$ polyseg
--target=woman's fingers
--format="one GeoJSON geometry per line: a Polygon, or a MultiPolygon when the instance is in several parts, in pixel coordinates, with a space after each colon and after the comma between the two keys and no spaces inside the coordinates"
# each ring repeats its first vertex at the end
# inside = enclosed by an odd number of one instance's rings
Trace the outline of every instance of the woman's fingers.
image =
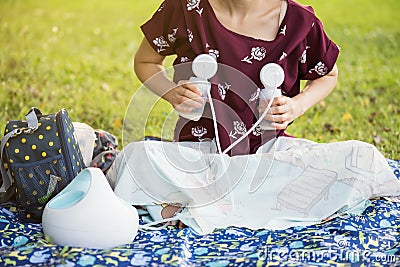
{"type": "Polygon", "coordinates": [[[174,109],[178,111],[178,112],[187,113],[191,112],[193,108],[201,108],[204,102],[204,100],[200,95],[193,91],[191,90],[194,88],[187,88],[186,85],[182,85],[174,88],[167,93],[168,95],[168,100],[174,108],[174,109]]]}
{"type": "Polygon", "coordinates": [[[200,89],[194,84],[186,80],[181,80],[183,81],[179,81],[178,84],[181,88],[186,89],[185,91],[185,95],[186,93],[188,97],[197,97],[202,96],[202,93],[200,89]]]}
{"type": "Polygon", "coordinates": [[[271,127],[273,127],[278,130],[285,130],[288,126],[288,122],[286,121],[282,123],[277,123],[275,122],[271,123],[271,127]]]}
{"type": "MultiPolygon", "coordinates": [[[[289,124],[294,120],[301,115],[298,110],[296,101],[292,98],[284,96],[274,98],[274,99],[269,110],[264,118],[264,119],[272,122],[271,126],[279,130],[286,129],[289,124]]],[[[264,112],[266,105],[262,107],[264,109],[260,113],[264,112]]],[[[265,104],[268,104],[267,100],[265,104]]]]}
{"type": "Polygon", "coordinates": [[[182,111],[178,109],[184,109],[186,110],[192,108],[199,108],[203,105],[204,101],[202,97],[201,92],[195,85],[190,83],[186,81],[180,81],[178,84],[179,86],[173,89],[175,93],[174,101],[173,105],[178,111],[182,111]]]}
{"type": "MultiPolygon", "coordinates": [[[[268,113],[273,114],[277,113],[277,108],[280,107],[286,103],[285,99],[282,99],[282,97],[275,97],[273,100],[269,110],[268,109],[268,113]]],[[[260,114],[263,113],[265,109],[266,109],[270,102],[270,100],[267,100],[263,102],[265,103],[260,103],[259,108],[259,112],[260,114]]],[[[279,111],[280,113],[280,110],[279,111]]]]}
{"type": "Polygon", "coordinates": [[[192,108],[188,106],[187,106],[184,104],[177,104],[179,105],[175,105],[174,108],[177,112],[182,113],[190,113],[192,110],[192,108]]]}

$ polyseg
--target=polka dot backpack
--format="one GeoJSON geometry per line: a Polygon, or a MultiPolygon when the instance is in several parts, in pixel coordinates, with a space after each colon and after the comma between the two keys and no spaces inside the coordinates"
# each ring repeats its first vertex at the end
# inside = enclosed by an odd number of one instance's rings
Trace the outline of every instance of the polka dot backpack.
{"type": "Polygon", "coordinates": [[[2,163],[0,167],[2,181],[0,191],[0,197],[3,202],[11,196],[15,198],[19,219],[24,222],[41,222],[41,218],[44,207],[46,203],[66,186],[85,167],[80,149],[74,134],[74,128],[67,111],[63,109],[54,114],[43,115],[41,111],[36,108],[32,108],[26,116],[26,121],[16,120],[7,122],[4,136],[1,141],[1,155],[2,163]]]}

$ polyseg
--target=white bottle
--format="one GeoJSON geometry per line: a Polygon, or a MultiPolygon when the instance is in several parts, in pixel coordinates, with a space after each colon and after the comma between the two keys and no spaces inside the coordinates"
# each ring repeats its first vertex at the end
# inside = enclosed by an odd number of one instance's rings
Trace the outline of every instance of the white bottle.
{"type": "Polygon", "coordinates": [[[192,71],[196,77],[192,77],[188,80],[197,86],[202,93],[203,103],[202,107],[198,108],[192,108],[191,112],[187,113],[180,112],[179,115],[190,120],[198,121],[201,117],[203,113],[208,93],[211,89],[211,84],[208,80],[216,74],[218,67],[217,60],[216,62],[215,58],[207,54],[200,54],[193,60],[192,65],[192,71]]]}
{"type": "MultiPolygon", "coordinates": [[[[275,63],[268,63],[261,69],[260,74],[260,79],[264,86],[264,88],[260,91],[259,100],[259,106],[267,105],[266,101],[280,96],[282,95],[281,90],[277,88],[283,83],[284,79],[284,72],[281,66],[275,63]]],[[[271,121],[266,120],[262,120],[259,125],[262,130],[275,130],[275,128],[271,126],[271,121]]]]}

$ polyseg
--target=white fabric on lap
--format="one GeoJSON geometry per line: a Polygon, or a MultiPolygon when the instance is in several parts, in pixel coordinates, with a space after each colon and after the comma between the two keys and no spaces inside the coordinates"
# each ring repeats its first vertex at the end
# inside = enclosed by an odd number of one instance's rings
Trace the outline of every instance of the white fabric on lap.
{"type": "Polygon", "coordinates": [[[372,145],[358,141],[351,141],[321,144],[302,139],[281,137],[261,147],[256,154],[230,157],[226,155],[217,154],[204,143],[199,150],[199,143],[179,143],[152,141],[146,141],[131,143],[120,154],[115,162],[116,178],[115,193],[132,204],[141,205],[168,203],[180,203],[186,206],[203,233],[211,232],[216,228],[231,226],[247,227],[253,229],[267,228],[274,229],[283,229],[293,226],[314,224],[330,216],[339,210],[345,211],[354,208],[352,212],[361,212],[370,197],[400,195],[400,183],[393,174],[382,154],[372,145]]]}

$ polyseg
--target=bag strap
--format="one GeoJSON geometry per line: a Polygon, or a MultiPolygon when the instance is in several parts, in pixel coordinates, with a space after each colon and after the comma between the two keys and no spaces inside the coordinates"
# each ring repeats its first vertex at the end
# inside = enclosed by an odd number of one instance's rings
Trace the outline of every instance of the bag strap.
{"type": "Polygon", "coordinates": [[[38,115],[42,115],[42,113],[38,108],[32,107],[28,113],[25,116],[28,126],[28,128],[33,130],[33,132],[37,130],[38,128],[38,115]]]}
{"type": "Polygon", "coordinates": [[[11,186],[13,182],[10,173],[6,171],[4,166],[5,162],[2,162],[3,158],[4,149],[8,140],[19,135],[23,133],[28,134],[35,132],[38,128],[38,118],[37,116],[42,114],[39,109],[33,107],[25,116],[28,126],[27,128],[21,128],[15,129],[8,133],[1,139],[0,162],[1,162],[0,167],[1,174],[2,184],[0,188],[0,199],[4,195],[11,186]]]}
{"type": "Polygon", "coordinates": [[[4,166],[5,162],[1,161],[3,160],[3,154],[5,146],[9,139],[20,134],[22,132],[21,129],[14,129],[14,130],[5,135],[1,140],[1,151],[0,156],[1,162],[0,166],[1,174],[2,184],[0,188],[0,194],[6,193],[6,192],[10,187],[12,183],[12,181],[10,173],[6,171],[4,166]]]}

